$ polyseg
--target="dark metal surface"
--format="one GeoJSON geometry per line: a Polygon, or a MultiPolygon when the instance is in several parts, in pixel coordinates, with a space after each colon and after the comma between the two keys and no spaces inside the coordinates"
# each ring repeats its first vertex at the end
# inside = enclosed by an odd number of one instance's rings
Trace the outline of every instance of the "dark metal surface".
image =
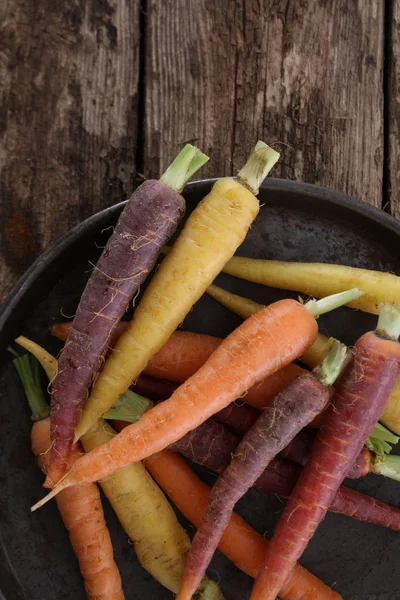
{"type": "MultiPolygon", "coordinates": [[[[76,562],[54,502],[32,515],[29,506],[43,495],[42,477],[31,454],[29,412],[23,391],[6,350],[15,335],[25,334],[55,353],[62,347],[47,331],[52,323],[72,316],[91,268],[89,262],[96,259],[121,209],[121,203],[89,219],[65,236],[36,262],[22,279],[4,307],[0,320],[0,413],[1,435],[0,472],[0,587],[4,598],[38,600],[84,599],[85,595],[76,562]]],[[[239,253],[247,256],[288,260],[333,262],[400,273],[400,224],[383,213],[359,202],[323,189],[287,181],[269,179],[260,192],[261,212],[239,253]]],[[[343,595],[346,600],[388,600],[400,597],[400,578],[397,556],[400,534],[335,515],[328,515],[303,557],[302,563],[343,595]]],[[[125,534],[105,501],[105,510],[114,544],[116,559],[121,571],[127,599],[167,599],[173,596],[153,580],[139,565],[125,534]]],[[[182,325],[183,329],[224,336],[241,321],[209,298],[203,296],[182,325]]],[[[271,534],[283,506],[279,498],[251,490],[238,506],[238,512],[261,533],[271,534]]],[[[320,329],[351,343],[364,331],[374,326],[375,317],[363,313],[342,309],[321,319],[320,329]]],[[[219,581],[227,600],[242,600],[250,595],[251,581],[218,552],[208,573],[219,581]]],[[[400,508],[400,485],[375,476],[368,477],[350,485],[400,508]]],[[[266,303],[289,294],[221,275],[217,280],[224,288],[266,303]]],[[[211,181],[191,183],[185,192],[190,211],[209,189],[211,181]]],[[[214,479],[210,474],[197,468],[202,477],[210,483],[214,479]]],[[[182,519],[192,534],[193,529],[182,519]]]]}

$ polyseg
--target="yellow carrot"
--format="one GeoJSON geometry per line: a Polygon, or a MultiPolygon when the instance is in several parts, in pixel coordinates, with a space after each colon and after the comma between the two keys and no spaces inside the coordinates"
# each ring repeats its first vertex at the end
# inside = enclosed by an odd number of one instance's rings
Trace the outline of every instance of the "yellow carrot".
{"type": "Polygon", "coordinates": [[[317,337],[314,343],[309,349],[305,351],[301,357],[301,359],[305,364],[311,368],[315,368],[323,359],[326,354],[329,350],[331,343],[331,338],[328,337],[320,333],[318,333],[317,337]]]}
{"type": "MultiPolygon", "coordinates": [[[[174,593],[178,592],[185,565],[185,557],[190,548],[190,540],[186,532],[177,520],[175,513],[164,494],[140,462],[136,462],[115,473],[100,483],[103,491],[114,510],[124,530],[133,542],[136,554],[142,566],[158,581],[165,587],[174,593]]],[[[80,439],[86,453],[105,444],[117,434],[111,426],[100,418],[91,429],[80,439]]],[[[205,577],[199,587],[202,593],[197,597],[217,600],[222,598],[218,586],[211,580],[205,577]]]]}
{"type": "Polygon", "coordinates": [[[41,364],[46,373],[49,380],[52,381],[57,373],[57,360],[40,346],[36,343],[29,339],[23,336],[20,336],[14,340],[22,347],[27,350],[37,358],[41,364]],[[38,354],[42,358],[38,359],[38,354]]]}
{"type": "Polygon", "coordinates": [[[255,259],[234,256],[224,267],[224,272],[245,280],[277,288],[296,291],[315,297],[320,298],[354,287],[364,291],[364,295],[350,303],[349,306],[374,314],[379,314],[379,305],[383,303],[395,306],[399,305],[400,289],[400,277],[390,273],[356,268],[334,264],[289,262],[255,259]]]}
{"type": "MultiPolygon", "coordinates": [[[[100,483],[103,491],[114,510],[124,530],[133,542],[136,554],[142,566],[158,581],[165,587],[174,593],[178,592],[185,565],[185,558],[190,546],[190,540],[186,532],[177,520],[175,513],[164,494],[140,462],[136,462],[115,473],[100,483]]],[[[109,442],[118,433],[105,421],[100,418],[81,440],[84,450],[88,452],[109,442]]],[[[42,347],[21,335],[16,341],[34,355],[42,365],[49,365],[48,378],[53,378],[57,368],[57,360],[42,347]]],[[[198,600],[224,600],[216,583],[205,576],[198,590],[198,600]]],[[[67,492],[76,488],[68,488],[67,492]]]]}
{"type": "Polygon", "coordinates": [[[381,424],[382,423],[393,432],[398,435],[400,435],[400,380],[398,380],[390,395],[387,403],[385,406],[384,411],[380,419],[381,424]]]}
{"type": "Polygon", "coordinates": [[[246,319],[259,310],[265,307],[264,306],[250,299],[227,291],[213,284],[206,289],[206,293],[211,297],[224,306],[244,319],[246,319]]]}
{"type": "Polygon", "coordinates": [[[238,179],[224,178],[216,182],[211,191],[196,208],[189,217],[182,232],[148,286],[127,330],[120,338],[96,381],[82,414],[81,420],[76,430],[75,439],[79,439],[91,426],[117,399],[143,370],[150,359],[162,346],[182,321],[193,305],[201,296],[244,239],[251,224],[259,211],[259,203],[255,196],[261,183],[280,155],[260,141],[253,150],[246,165],[238,175],[238,179]]]}
{"type": "MultiPolygon", "coordinates": [[[[126,533],[133,542],[136,554],[143,567],[157,580],[170,591],[177,593],[182,576],[185,562],[184,558],[190,547],[190,540],[184,529],[179,524],[172,508],[162,492],[139,461],[128,466],[112,475],[101,482],[102,490],[109,501],[126,533]]],[[[112,427],[100,418],[91,429],[81,439],[84,450],[88,452],[106,443],[117,434],[112,427]]]]}

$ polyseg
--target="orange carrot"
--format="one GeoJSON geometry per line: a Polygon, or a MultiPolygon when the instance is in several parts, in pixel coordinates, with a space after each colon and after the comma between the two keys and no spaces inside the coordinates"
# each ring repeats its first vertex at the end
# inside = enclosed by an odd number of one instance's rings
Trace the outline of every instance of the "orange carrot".
{"type": "Polygon", "coordinates": [[[248,390],[247,394],[242,398],[246,403],[253,407],[261,410],[266,407],[275,396],[300,375],[308,373],[307,371],[296,364],[290,363],[269,376],[248,390]]]}
{"type": "MultiPolygon", "coordinates": [[[[123,600],[124,596],[118,567],[114,561],[112,543],[105,521],[99,491],[96,484],[72,487],[63,491],[56,499],[58,508],[64,523],[69,533],[71,543],[77,557],[89,600],[123,600]]],[[[32,449],[42,470],[46,474],[50,460],[50,451],[51,446],[49,408],[42,393],[38,361],[28,355],[20,356],[12,350],[10,351],[18,357],[13,362],[23,384],[34,422],[31,433],[32,449]]],[[[83,454],[81,448],[75,445],[69,458],[68,467],[83,454]]]]}
{"type": "MultiPolygon", "coordinates": [[[[145,465],[160,487],[164,490],[171,500],[188,520],[197,528],[200,524],[209,499],[210,489],[193,472],[188,465],[180,456],[169,450],[165,450],[146,459],[145,465]]],[[[251,528],[248,524],[234,512],[219,544],[219,549],[239,568],[251,577],[256,578],[262,566],[267,548],[268,542],[251,528]]],[[[280,595],[283,600],[339,600],[341,596],[332,590],[301,566],[297,564],[281,591],[280,595]]]]}
{"type": "MultiPolygon", "coordinates": [[[[164,378],[168,380],[183,383],[203,366],[214,351],[221,343],[221,338],[188,332],[181,332],[177,331],[150,361],[145,370],[146,374],[159,378],[164,378]]],[[[249,389],[242,399],[255,408],[261,409],[265,407],[272,398],[288,384],[306,371],[298,365],[290,363],[249,389]]]]}
{"type": "MultiPolygon", "coordinates": [[[[72,321],[66,321],[64,322],[56,323],[50,327],[50,334],[64,342],[67,340],[69,333],[72,327],[72,321]]],[[[110,348],[114,346],[116,342],[122,334],[128,328],[129,322],[125,321],[121,321],[116,324],[109,341],[110,348]]]]}
{"type": "MultiPolygon", "coordinates": [[[[125,597],[123,592],[119,570],[113,558],[113,549],[111,539],[104,518],[100,495],[97,485],[92,483],[84,486],[74,486],[64,490],[56,498],[57,506],[65,526],[69,533],[70,541],[78,560],[88,598],[95,600],[121,600],[125,597]]],[[[31,434],[32,448],[33,452],[38,458],[39,465],[45,474],[50,458],[49,450],[51,446],[49,418],[34,423],[31,434]]],[[[74,446],[70,458],[70,465],[84,453],[74,446]]]]}
{"type": "Polygon", "coordinates": [[[157,405],[145,414],[139,422],[133,424],[107,443],[79,459],[60,483],[41,501],[31,510],[38,508],[64,488],[80,483],[87,483],[100,480],[132,462],[144,459],[170,445],[247,391],[254,384],[288,364],[314,342],[318,331],[316,322],[307,307],[293,300],[285,299],[268,306],[245,321],[220,344],[210,357],[205,365],[175,391],[169,400],[157,405]]]}
{"type": "MultiPolygon", "coordinates": [[[[149,375],[159,378],[164,378],[181,384],[203,366],[213,352],[221,343],[221,338],[207,335],[188,332],[175,331],[161,349],[150,360],[146,367],[144,372],[149,375]]],[[[51,329],[52,335],[63,341],[66,341],[72,322],[66,322],[53,325],[51,329]]],[[[121,334],[125,332],[129,324],[128,322],[119,322],[115,329],[115,336],[112,340],[112,346],[117,341],[121,334]]]]}
{"type": "Polygon", "coordinates": [[[180,383],[184,382],[201,368],[221,343],[221,339],[217,337],[187,332],[175,331],[167,342],[149,362],[146,367],[145,373],[154,377],[163,378],[180,383]]]}
{"type": "MultiPolygon", "coordinates": [[[[221,338],[196,333],[176,331],[159,351],[149,362],[144,372],[148,375],[158,378],[164,378],[172,382],[182,383],[197,372],[221,343],[221,338]]],[[[247,403],[256,408],[261,409],[268,404],[273,397],[300,374],[305,373],[304,369],[294,364],[289,364],[284,367],[249,389],[242,399],[247,403]]],[[[66,340],[70,326],[70,322],[55,324],[51,329],[52,334],[62,340],[66,340]]],[[[117,327],[114,342],[127,328],[128,323],[120,322],[117,327]]]]}

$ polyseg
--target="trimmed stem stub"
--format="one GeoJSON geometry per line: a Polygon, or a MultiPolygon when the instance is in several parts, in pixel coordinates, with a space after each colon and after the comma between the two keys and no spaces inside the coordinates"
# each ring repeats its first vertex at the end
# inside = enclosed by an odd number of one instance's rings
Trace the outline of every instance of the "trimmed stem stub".
{"type": "Polygon", "coordinates": [[[190,144],[186,144],[174,160],[160,178],[161,183],[180,193],[183,189],[185,185],[189,180],[210,158],[204,154],[197,148],[190,144]]]}
{"type": "Polygon", "coordinates": [[[383,338],[392,340],[397,341],[400,335],[400,309],[386,304],[381,304],[380,311],[376,331],[377,335],[383,338]]]}
{"type": "Polygon", "coordinates": [[[103,414],[103,419],[114,420],[119,420],[134,423],[140,420],[144,413],[155,405],[151,400],[139,395],[131,390],[128,390],[120,396],[116,402],[107,412],[103,414]]]}
{"type": "Polygon", "coordinates": [[[400,456],[392,455],[384,456],[384,458],[375,460],[373,463],[372,468],[373,473],[387,477],[395,480],[400,482],[400,456]]]}
{"type": "Polygon", "coordinates": [[[365,444],[366,447],[380,457],[383,458],[385,454],[389,454],[392,450],[392,446],[396,445],[400,438],[394,434],[381,423],[377,423],[374,428],[365,444]]]}
{"type": "Polygon", "coordinates": [[[341,374],[351,358],[351,353],[347,346],[332,337],[329,351],[319,366],[312,371],[314,375],[324,387],[328,388],[332,386],[341,374]]]}
{"type": "Polygon", "coordinates": [[[206,576],[205,575],[197,590],[193,596],[192,600],[224,600],[222,593],[217,583],[206,576]]]}
{"type": "Polygon", "coordinates": [[[305,307],[310,313],[310,314],[316,318],[324,314],[349,303],[363,295],[365,293],[357,288],[352,288],[352,289],[328,296],[319,300],[312,299],[305,303],[305,307]]]}
{"type": "Polygon", "coordinates": [[[258,141],[254,148],[253,148],[245,165],[239,172],[237,176],[238,180],[255,195],[257,195],[262,182],[267,176],[270,171],[280,158],[280,154],[274,150],[262,141],[258,141]]]}

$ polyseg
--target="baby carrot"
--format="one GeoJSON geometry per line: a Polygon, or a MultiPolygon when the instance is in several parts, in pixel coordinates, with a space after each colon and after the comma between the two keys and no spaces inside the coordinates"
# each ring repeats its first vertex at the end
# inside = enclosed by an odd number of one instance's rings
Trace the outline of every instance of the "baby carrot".
{"type": "MultiPolygon", "coordinates": [[[[144,370],[144,374],[159,378],[164,378],[173,382],[183,383],[203,366],[214,351],[221,343],[221,338],[206,335],[180,331],[175,331],[168,340],[151,359],[144,370]]],[[[305,371],[300,367],[291,363],[271,375],[248,390],[242,399],[256,408],[262,408],[271,399],[288,383],[305,371]]],[[[61,324],[53,327],[52,332],[61,339],[65,339],[66,324],[61,324]]],[[[126,323],[119,323],[119,330],[125,330],[126,323]]]]}
{"type": "Polygon", "coordinates": [[[256,382],[287,364],[304,351],[316,339],[317,325],[313,316],[337,307],[359,294],[359,290],[350,290],[342,294],[326,298],[318,302],[311,300],[305,305],[289,299],[279,301],[263,309],[245,321],[221,343],[202,368],[176,390],[169,400],[158,405],[144,415],[141,421],[130,426],[107,444],[82,457],[52,492],[31,509],[37,509],[63,489],[77,483],[97,481],[132,462],[141,460],[171,444],[238,397],[256,382]]]}
{"type": "Polygon", "coordinates": [[[202,368],[177,389],[169,400],[159,404],[145,414],[139,422],[130,426],[107,444],[94,450],[80,460],[46,498],[33,508],[37,508],[64,488],[74,484],[99,480],[132,462],[143,459],[174,442],[219,410],[223,408],[262,378],[290,362],[314,341],[317,333],[317,323],[306,307],[293,300],[282,300],[263,309],[245,321],[220,344],[202,368]]]}

